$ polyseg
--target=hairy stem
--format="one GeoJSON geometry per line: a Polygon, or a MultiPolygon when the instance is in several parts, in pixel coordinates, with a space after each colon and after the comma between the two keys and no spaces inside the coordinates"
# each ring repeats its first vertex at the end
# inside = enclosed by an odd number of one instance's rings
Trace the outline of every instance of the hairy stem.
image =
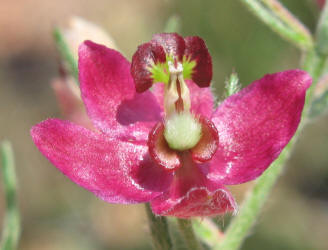
{"type": "Polygon", "coordinates": [[[1,144],[1,160],[3,180],[5,194],[6,206],[2,237],[0,244],[0,250],[12,250],[16,249],[18,244],[20,233],[20,219],[19,212],[17,204],[16,185],[16,178],[13,152],[11,146],[9,142],[6,141],[1,144]]]}
{"type": "Polygon", "coordinates": [[[297,32],[306,36],[309,41],[312,41],[312,36],[310,32],[293,14],[289,11],[277,0],[260,0],[263,4],[267,6],[275,15],[281,19],[284,23],[297,32]]]}
{"type": "Polygon", "coordinates": [[[328,1],[326,1],[319,20],[316,32],[317,48],[318,52],[323,54],[328,55],[328,1]]]}
{"type": "Polygon", "coordinates": [[[246,7],[252,11],[255,16],[256,16],[263,22],[282,37],[292,43],[297,47],[303,50],[310,50],[313,46],[313,40],[311,35],[305,27],[290,13],[279,3],[279,8],[277,8],[278,4],[272,4],[278,1],[260,0],[240,0],[246,7]]]}
{"type": "Polygon", "coordinates": [[[202,250],[203,248],[198,240],[195,235],[193,229],[191,220],[187,219],[177,219],[179,229],[183,237],[186,244],[188,250],[202,250]]]}
{"type": "Polygon", "coordinates": [[[212,249],[212,248],[216,246],[223,240],[224,236],[222,232],[214,222],[209,218],[196,218],[192,220],[192,222],[193,228],[196,235],[202,242],[212,249]]]}
{"type": "Polygon", "coordinates": [[[168,224],[166,218],[161,216],[155,216],[152,211],[148,202],[145,206],[149,224],[149,227],[152,239],[154,249],[159,250],[169,250],[173,249],[173,246],[169,232],[168,224]]]}

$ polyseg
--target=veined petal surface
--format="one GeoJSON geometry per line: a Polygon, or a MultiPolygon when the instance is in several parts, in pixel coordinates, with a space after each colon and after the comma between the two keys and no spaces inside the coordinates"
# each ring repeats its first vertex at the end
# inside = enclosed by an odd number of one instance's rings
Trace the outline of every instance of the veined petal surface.
{"type": "Polygon", "coordinates": [[[107,139],[100,133],[96,133],[67,121],[63,121],[58,119],[49,119],[36,125],[32,128],[31,133],[34,142],[43,155],[63,173],[70,179],[77,184],[92,192],[97,196],[107,202],[125,204],[146,202],[160,194],[160,192],[154,192],[146,190],[136,183],[130,175],[131,169],[140,168],[146,165],[152,164],[146,156],[148,150],[146,145],[107,139]]]}
{"type": "Polygon", "coordinates": [[[293,136],[297,128],[300,121],[305,99],[306,90],[311,84],[311,77],[305,72],[301,70],[289,70],[287,71],[265,75],[263,78],[254,82],[239,92],[226,99],[217,109],[213,115],[212,122],[216,125],[219,135],[220,140],[218,149],[211,162],[210,172],[208,176],[212,179],[227,185],[243,183],[254,179],[260,175],[277,157],[293,136]]]}

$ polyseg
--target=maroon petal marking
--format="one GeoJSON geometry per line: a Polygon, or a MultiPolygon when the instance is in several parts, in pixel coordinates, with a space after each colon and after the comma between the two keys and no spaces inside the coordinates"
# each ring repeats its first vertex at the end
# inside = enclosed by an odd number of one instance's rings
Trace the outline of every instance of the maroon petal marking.
{"type": "Polygon", "coordinates": [[[177,152],[169,147],[165,139],[164,134],[164,124],[161,122],[156,124],[150,133],[149,136],[148,142],[149,152],[151,156],[156,163],[162,167],[167,170],[174,170],[180,167],[181,165],[180,159],[177,152]]]}
{"type": "Polygon", "coordinates": [[[159,63],[157,62],[163,63],[166,61],[166,57],[165,52],[162,46],[154,45],[151,43],[146,43],[141,45],[140,45],[135,53],[132,58],[131,69],[131,74],[133,78],[135,83],[136,91],[140,93],[145,91],[151,87],[155,80],[152,78],[152,74],[150,70],[154,64],[159,63]]]}
{"type": "Polygon", "coordinates": [[[199,120],[202,126],[202,136],[200,140],[195,147],[191,149],[192,159],[195,161],[204,162],[208,161],[212,158],[216,151],[218,147],[219,139],[218,132],[214,124],[209,120],[203,117],[202,116],[199,120]]]}
{"type": "Polygon", "coordinates": [[[192,75],[192,80],[200,87],[209,87],[212,79],[212,60],[204,41],[199,37],[194,36],[190,37],[186,37],[185,39],[186,47],[184,54],[188,61],[195,61],[196,65],[193,70],[192,75]]]}
{"type": "Polygon", "coordinates": [[[159,34],[155,34],[150,42],[157,47],[157,46],[161,46],[164,50],[167,56],[173,56],[173,59],[175,59],[179,61],[182,61],[186,46],[184,40],[181,36],[176,33],[163,33],[159,34]]]}

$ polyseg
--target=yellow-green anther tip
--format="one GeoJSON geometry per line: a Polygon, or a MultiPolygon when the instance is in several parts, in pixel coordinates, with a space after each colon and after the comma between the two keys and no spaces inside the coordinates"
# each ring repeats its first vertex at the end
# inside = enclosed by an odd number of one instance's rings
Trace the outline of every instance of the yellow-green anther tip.
{"type": "Polygon", "coordinates": [[[165,125],[164,136],[170,148],[175,150],[182,151],[187,150],[192,148],[200,141],[201,135],[202,130],[201,125],[197,119],[193,115],[188,112],[178,113],[174,114],[166,120],[165,125]]]}

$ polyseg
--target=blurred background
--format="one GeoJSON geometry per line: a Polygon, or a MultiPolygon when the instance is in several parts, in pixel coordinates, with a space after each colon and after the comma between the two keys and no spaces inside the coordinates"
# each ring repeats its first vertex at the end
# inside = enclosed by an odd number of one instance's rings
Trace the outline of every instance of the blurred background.
{"type": "MultiPolygon", "coordinates": [[[[97,24],[109,32],[122,52],[130,59],[139,44],[150,40],[153,34],[162,32],[169,17],[177,15],[180,21],[182,35],[198,35],[204,39],[211,53],[214,64],[214,85],[219,98],[223,97],[224,81],[233,70],[237,72],[244,86],[268,73],[299,67],[301,56],[298,51],[258,21],[239,1],[213,0],[202,1],[184,0],[175,1],[133,0],[126,1],[106,0],[59,0],[55,1],[33,0],[0,0],[0,140],[9,139],[13,144],[16,156],[19,191],[19,199],[23,228],[19,249],[28,250],[76,250],[93,249],[97,250],[142,249],[151,249],[146,220],[142,205],[133,205],[127,206],[107,204],[73,183],[59,172],[41,155],[32,142],[29,132],[31,126],[49,117],[62,117],[52,89],[49,82],[58,75],[57,53],[51,33],[54,26],[66,27],[69,18],[74,14],[97,24]]],[[[279,180],[256,225],[247,239],[242,249],[292,250],[301,249],[328,249],[328,116],[324,116],[306,127],[283,175],[279,180]]],[[[313,31],[320,10],[314,0],[284,0],[283,3],[313,31]]],[[[249,184],[230,188],[240,203],[249,184]]],[[[3,190],[0,186],[0,223],[2,223],[4,210],[3,190]]],[[[227,226],[229,218],[216,218],[216,222],[222,227],[227,226]]]]}

